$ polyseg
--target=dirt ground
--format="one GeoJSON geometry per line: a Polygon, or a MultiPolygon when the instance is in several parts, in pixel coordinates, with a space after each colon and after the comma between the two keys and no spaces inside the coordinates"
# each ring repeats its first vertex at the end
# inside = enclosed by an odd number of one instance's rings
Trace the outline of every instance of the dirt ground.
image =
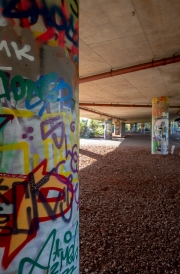
{"type": "Polygon", "coordinates": [[[180,158],[180,147],[176,147],[173,155],[170,154],[166,156],[158,155],[151,155],[150,148],[149,137],[144,137],[145,142],[139,141],[142,146],[136,145],[132,141],[127,144],[120,139],[114,143],[110,142],[105,145],[101,142],[88,143],[82,141],[80,148],[80,260],[81,274],[88,273],[94,274],[109,273],[123,274],[127,273],[131,274],[140,273],[146,274],[180,273],[180,158]]]}

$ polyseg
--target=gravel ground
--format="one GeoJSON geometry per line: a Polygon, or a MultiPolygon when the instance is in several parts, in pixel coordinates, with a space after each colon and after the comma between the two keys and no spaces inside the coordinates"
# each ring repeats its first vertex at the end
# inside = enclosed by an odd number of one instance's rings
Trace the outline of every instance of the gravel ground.
{"type": "Polygon", "coordinates": [[[174,154],[165,156],[159,155],[151,155],[150,148],[144,147],[140,148],[136,147],[116,147],[113,145],[89,145],[85,144],[81,144],[80,155],[80,227],[80,260],[81,274],[88,273],[95,274],[108,273],[127,273],[131,274],[140,273],[147,274],[180,273],[180,166],[180,148],[175,149],[174,154]]]}

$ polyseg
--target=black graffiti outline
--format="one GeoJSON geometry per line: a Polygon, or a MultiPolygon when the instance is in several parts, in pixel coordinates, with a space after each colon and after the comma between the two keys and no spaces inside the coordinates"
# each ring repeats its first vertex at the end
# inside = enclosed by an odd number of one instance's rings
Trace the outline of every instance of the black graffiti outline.
{"type": "MultiPolygon", "coordinates": [[[[52,208],[49,204],[46,198],[40,190],[40,188],[48,182],[50,177],[56,170],[54,167],[50,172],[40,179],[38,183],[35,183],[34,173],[29,173],[28,178],[29,180],[18,182],[14,182],[12,185],[12,203],[14,207],[12,216],[12,220],[13,228],[9,226],[0,226],[1,229],[7,229],[9,233],[4,233],[0,232],[0,236],[9,236],[13,234],[20,234],[18,233],[24,234],[31,235],[37,232],[39,228],[39,222],[40,224],[38,209],[37,201],[37,197],[44,207],[48,215],[51,219],[53,221],[57,219],[56,214],[58,207],[59,203],[60,215],[65,223],[70,222],[72,217],[73,197],[71,197],[70,202],[68,201],[69,197],[69,192],[68,188],[63,190],[64,194],[63,198],[67,206],[70,206],[70,214],[67,219],[63,210],[63,202],[59,202],[62,196],[62,191],[59,191],[54,207],[52,208]],[[28,224],[28,229],[18,227],[18,213],[19,209],[18,202],[18,193],[20,193],[19,187],[23,187],[23,195],[21,198],[25,195],[25,199],[29,199],[31,193],[32,207],[27,206],[26,211],[27,220],[28,224]],[[29,191],[28,186],[30,186],[30,194],[29,191]]],[[[0,224],[4,224],[11,220],[9,214],[0,214],[0,218],[6,218],[2,221],[0,221],[0,224]]],[[[0,179],[0,186],[0,190],[5,190],[5,191],[9,190],[9,186],[1,186],[4,179],[0,179]]],[[[0,193],[0,197],[7,205],[11,204],[8,199],[0,193]]],[[[0,212],[2,209],[0,206],[0,212]]]]}
{"type": "Polygon", "coordinates": [[[63,210],[63,204],[61,201],[60,205],[60,208],[61,216],[63,220],[65,223],[69,223],[72,217],[73,205],[73,200],[71,196],[70,203],[71,207],[70,208],[70,216],[67,218],[66,218],[64,213],[63,210]]]}
{"type": "Polygon", "coordinates": [[[14,118],[14,115],[10,114],[0,114],[0,118],[5,118],[5,120],[4,121],[0,123],[0,131],[10,120],[11,122],[14,118]]]}
{"type": "Polygon", "coordinates": [[[31,22],[30,21],[31,25],[36,24],[38,20],[40,14],[43,18],[46,27],[53,27],[58,31],[65,31],[66,37],[72,42],[74,46],[78,47],[78,41],[76,41],[71,37],[70,33],[72,32],[77,35],[77,32],[73,25],[74,20],[72,15],[71,14],[67,21],[66,17],[61,10],[57,5],[53,5],[49,10],[46,4],[45,0],[42,0],[43,7],[40,9],[37,4],[35,0],[30,0],[31,6],[27,11],[17,11],[16,6],[20,1],[21,0],[12,0],[7,3],[7,1],[3,0],[3,7],[5,7],[2,13],[4,17],[9,18],[17,18],[21,19],[26,18],[30,18],[31,22]],[[61,19],[61,23],[59,26],[55,21],[55,16],[57,13],[60,17],[61,19]],[[12,11],[15,10],[15,12],[12,11]]]}
{"type": "Polygon", "coordinates": [[[73,6],[72,5],[71,3],[70,5],[71,9],[74,14],[78,19],[79,17],[79,10],[77,0],[74,0],[74,4],[75,2],[77,9],[77,13],[75,10],[73,6]]]}
{"type": "MultiPolygon", "coordinates": [[[[12,227],[8,226],[0,226],[0,230],[1,229],[9,230],[9,233],[4,233],[0,232],[0,236],[8,236],[12,235],[13,230],[12,227]]],[[[10,218],[9,214],[2,214],[0,213],[0,218],[4,218],[4,220],[0,220],[0,224],[6,224],[10,219],[10,218]]],[[[1,185],[4,180],[2,177],[0,180],[0,191],[2,190],[4,191],[8,191],[9,189],[9,187],[7,186],[3,186],[1,185]]],[[[7,199],[0,193],[0,198],[6,205],[10,205],[10,203],[8,199],[7,199]]],[[[0,212],[4,209],[0,206],[0,212]]]]}
{"type": "Polygon", "coordinates": [[[43,140],[47,139],[49,135],[51,135],[55,145],[59,150],[62,147],[63,141],[65,134],[65,126],[63,121],[59,121],[61,118],[59,114],[58,116],[51,118],[42,122],[41,122],[40,126],[41,132],[42,141],[43,140]],[[58,143],[57,136],[57,135],[54,131],[61,126],[61,132],[60,143],[58,143]],[[58,123],[54,125],[46,132],[45,133],[44,126],[49,124],[50,125],[56,122],[58,123]]]}

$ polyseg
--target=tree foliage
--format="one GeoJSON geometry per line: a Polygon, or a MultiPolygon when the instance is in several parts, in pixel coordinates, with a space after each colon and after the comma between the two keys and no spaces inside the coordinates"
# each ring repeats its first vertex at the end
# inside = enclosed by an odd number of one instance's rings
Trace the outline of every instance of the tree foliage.
{"type": "Polygon", "coordinates": [[[103,124],[101,121],[97,120],[90,119],[88,120],[83,120],[83,118],[80,122],[80,137],[83,138],[87,138],[98,137],[103,136],[104,133],[103,124]]]}

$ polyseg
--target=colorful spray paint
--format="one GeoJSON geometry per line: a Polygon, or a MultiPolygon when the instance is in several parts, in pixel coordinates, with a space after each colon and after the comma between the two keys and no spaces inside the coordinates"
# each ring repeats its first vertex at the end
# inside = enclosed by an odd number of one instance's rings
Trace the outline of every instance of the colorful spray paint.
{"type": "Polygon", "coordinates": [[[159,98],[153,98],[152,101],[152,132],[151,139],[152,137],[151,144],[151,148],[152,154],[161,154],[165,155],[168,154],[169,133],[168,126],[169,128],[169,108],[168,97],[161,97],[159,98]]]}
{"type": "Polygon", "coordinates": [[[23,274],[68,273],[79,274],[79,197],[78,164],[78,131],[79,127],[78,102],[78,21],[79,8],[78,0],[11,0],[0,2],[1,7],[0,14],[0,274],[23,274]]]}
{"type": "Polygon", "coordinates": [[[120,135],[120,121],[121,120],[117,119],[114,124],[114,134],[116,135],[120,135]]]}

